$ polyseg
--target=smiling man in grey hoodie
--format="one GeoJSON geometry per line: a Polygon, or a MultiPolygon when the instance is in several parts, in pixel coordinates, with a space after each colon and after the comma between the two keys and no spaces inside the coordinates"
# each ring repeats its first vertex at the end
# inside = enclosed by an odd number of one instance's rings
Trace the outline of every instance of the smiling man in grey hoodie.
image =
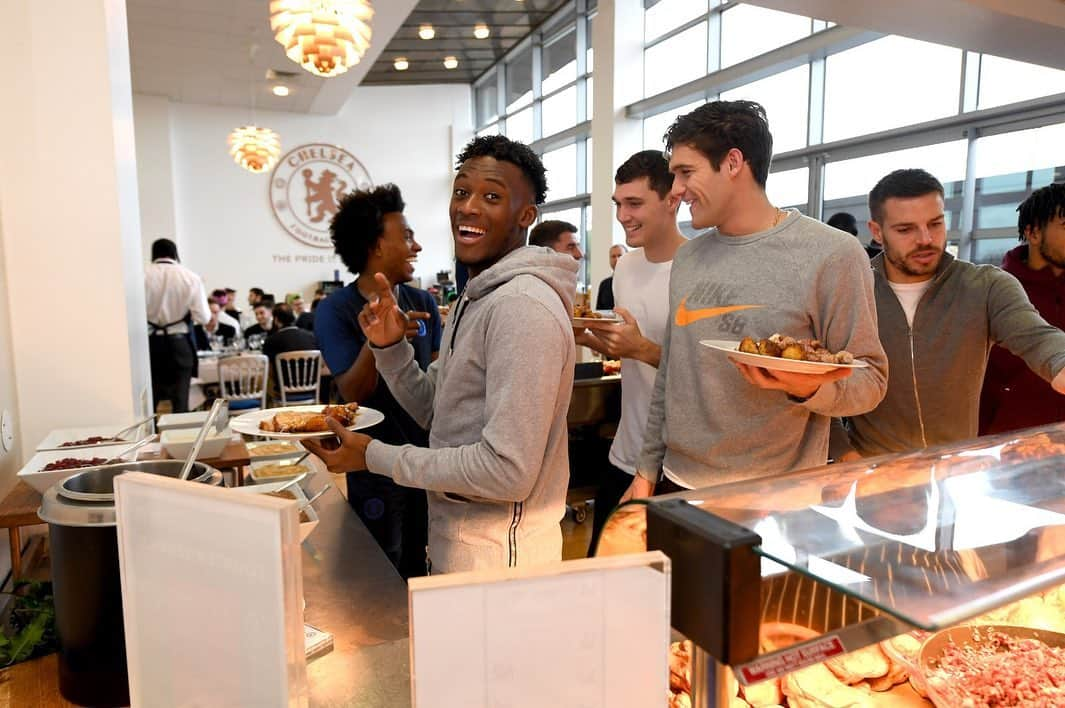
{"type": "Polygon", "coordinates": [[[525,247],[526,233],[547,193],[543,165],[526,145],[494,135],[474,139],[459,156],[449,211],[457,259],[469,268],[470,278],[445,327],[439,358],[423,373],[414,362],[403,315],[393,298],[391,285],[381,273],[376,276],[378,291],[358,319],[373,348],[377,367],[398,402],[430,433],[430,449],[385,444],[330,422],[342,445],[334,451],[308,440],[308,448],[324,460],[332,472],[363,469],[391,477],[399,484],[429,490],[429,555],[433,573],[533,564],[561,560],[561,526],[569,477],[566,415],[572,390],[575,356],[571,318],[578,263],[569,256],[541,247],[525,247]]]}

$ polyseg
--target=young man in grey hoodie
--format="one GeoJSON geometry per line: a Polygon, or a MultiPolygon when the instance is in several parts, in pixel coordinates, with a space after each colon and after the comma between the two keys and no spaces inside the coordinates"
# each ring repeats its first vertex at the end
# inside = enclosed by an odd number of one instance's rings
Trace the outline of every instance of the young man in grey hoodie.
{"type": "Polygon", "coordinates": [[[777,474],[827,462],[830,417],[862,413],[875,407],[886,389],[887,361],[877,337],[871,270],[864,251],[856,239],[794,211],[773,206],[764,192],[772,154],[772,139],[763,107],[749,101],[714,101],[676,119],[666,135],[670,171],[674,173],[673,194],[690,204],[693,227],[712,229],[680,246],[674,257],[669,286],[670,321],[665,334],[642,450],[631,494],[645,497],[665,475],[663,486],[694,488],[777,474]],[[739,340],[745,336],[765,338],[776,332],[795,337],[820,339],[832,351],[845,349],[869,366],[817,374],[789,373],[737,364],[725,353],[702,346],[702,340],[739,340]]]}
{"type": "Polygon", "coordinates": [[[525,247],[526,233],[547,193],[544,169],[538,157],[527,146],[496,135],[476,138],[459,154],[449,211],[457,259],[469,268],[470,280],[448,319],[438,360],[422,373],[404,336],[406,324],[386,276],[377,273],[377,295],[364,308],[358,320],[373,349],[377,367],[396,399],[430,434],[430,449],[383,443],[329,421],[341,441],[340,449],[328,450],[310,440],[307,446],[335,471],[364,469],[393,478],[399,484],[429,490],[429,556],[433,573],[544,563],[561,559],[561,528],[569,476],[567,416],[576,359],[571,324],[578,263],[570,256],[539,247],[525,247]]]}

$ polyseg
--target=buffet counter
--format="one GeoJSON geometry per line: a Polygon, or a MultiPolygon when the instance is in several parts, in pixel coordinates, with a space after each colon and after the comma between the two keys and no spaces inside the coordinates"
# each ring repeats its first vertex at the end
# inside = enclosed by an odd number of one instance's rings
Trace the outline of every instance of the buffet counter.
{"type": "MultiPolygon", "coordinates": [[[[407,587],[338,490],[332,489],[315,503],[321,522],[302,547],[303,586],[306,604],[304,622],[334,635],[333,651],[310,661],[307,666],[311,706],[410,707],[410,692],[407,587]]],[[[0,705],[48,708],[71,705],[58,692],[56,658],[54,654],[0,670],[0,705]]],[[[319,489],[326,480],[316,479],[313,486],[319,489]]]]}

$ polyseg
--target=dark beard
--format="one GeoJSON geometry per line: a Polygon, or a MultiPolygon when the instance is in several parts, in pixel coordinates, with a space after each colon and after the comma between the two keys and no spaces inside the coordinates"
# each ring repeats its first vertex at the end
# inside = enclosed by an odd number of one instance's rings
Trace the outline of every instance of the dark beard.
{"type": "Polygon", "coordinates": [[[1042,233],[1043,237],[1040,239],[1039,248],[1039,252],[1043,259],[1054,267],[1065,269],[1065,259],[1054,256],[1047,250],[1046,232],[1045,228],[1042,233]]]}
{"type": "MultiPolygon", "coordinates": [[[[914,271],[907,263],[905,257],[900,257],[894,249],[890,248],[884,248],[884,257],[889,261],[900,271],[909,276],[918,277],[934,273],[940,265],[938,260],[926,271],[914,271]]],[[[940,252],[940,261],[942,256],[942,252],[940,252]]]]}

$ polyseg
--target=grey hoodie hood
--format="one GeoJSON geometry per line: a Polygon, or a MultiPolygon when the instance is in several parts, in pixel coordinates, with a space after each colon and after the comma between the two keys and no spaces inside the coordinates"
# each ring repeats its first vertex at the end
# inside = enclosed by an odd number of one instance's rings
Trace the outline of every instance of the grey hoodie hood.
{"type": "Polygon", "coordinates": [[[470,300],[480,299],[503,284],[520,275],[527,274],[538,278],[548,284],[559,296],[571,311],[576,290],[576,279],[580,263],[570,256],[542,246],[524,246],[511,252],[467,283],[465,294],[470,300]]]}
{"type": "Polygon", "coordinates": [[[572,330],[572,308],[579,264],[571,256],[529,245],[514,250],[470,281],[449,315],[438,360],[423,374],[413,360],[411,346],[406,342],[374,351],[377,367],[395,397],[420,425],[430,430],[430,449],[371,443],[366,453],[369,471],[390,476],[399,484],[429,490],[429,552],[434,572],[523,565],[561,559],[561,530],[569,475],[567,415],[574,377],[575,348],[572,330]]]}

